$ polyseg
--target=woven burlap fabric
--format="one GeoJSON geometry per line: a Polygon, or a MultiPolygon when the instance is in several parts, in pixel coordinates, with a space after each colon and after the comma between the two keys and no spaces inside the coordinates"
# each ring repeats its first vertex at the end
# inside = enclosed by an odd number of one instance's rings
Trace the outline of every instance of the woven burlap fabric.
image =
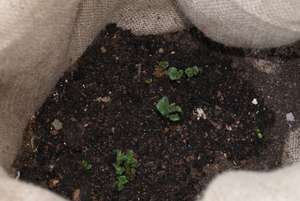
{"type": "MultiPolygon", "coordinates": [[[[74,63],[81,55],[96,36],[105,26],[107,24],[112,22],[112,19],[119,9],[124,4],[119,4],[123,1],[126,6],[125,1],[119,0],[78,0],[78,9],[76,18],[74,22],[70,27],[71,30],[74,30],[71,36],[71,42],[68,48],[68,55],[66,59],[70,59],[71,63],[74,63]]],[[[70,35],[66,36],[70,38],[70,35]]]]}
{"type": "Polygon", "coordinates": [[[132,30],[132,32],[138,35],[143,34],[159,34],[163,33],[176,31],[185,28],[185,22],[181,12],[176,1],[172,0],[127,0],[127,4],[123,6],[117,11],[113,20],[114,22],[118,22],[118,25],[121,27],[132,30]]]}
{"type": "Polygon", "coordinates": [[[289,136],[286,142],[285,147],[285,154],[282,159],[283,163],[286,164],[292,164],[296,162],[300,162],[300,126],[299,126],[295,129],[291,130],[288,134],[289,136]]]}
{"type": "Polygon", "coordinates": [[[271,172],[266,173],[262,173],[242,171],[229,172],[224,174],[220,176],[210,184],[206,191],[202,201],[298,201],[300,198],[299,184],[300,178],[300,164],[295,164],[295,165],[271,172]]]}
{"type": "Polygon", "coordinates": [[[299,40],[300,30],[300,1],[296,0],[213,0],[179,0],[179,4],[182,9],[191,22],[204,32],[208,36],[214,40],[233,46],[244,47],[254,47],[263,48],[273,46],[279,46],[292,43],[299,40]]]}
{"type": "Polygon", "coordinates": [[[23,183],[11,178],[7,176],[5,172],[0,168],[0,201],[64,201],[66,200],[48,191],[32,185],[23,183]]]}
{"type": "Polygon", "coordinates": [[[13,1],[0,1],[0,6],[1,10],[0,15],[0,58],[1,62],[0,67],[0,91],[1,95],[0,102],[0,133],[1,137],[0,144],[0,163],[6,167],[10,166],[21,142],[22,137],[22,133],[27,121],[35,109],[40,106],[44,99],[58,79],[70,64],[66,58],[70,41],[69,37],[73,32],[72,27],[77,11],[77,1],[71,0],[67,4],[59,1],[47,1],[15,0],[13,1]]]}
{"type": "Polygon", "coordinates": [[[16,154],[22,139],[22,132],[29,118],[40,105],[53,87],[58,79],[66,69],[74,63],[105,25],[112,22],[116,22],[125,28],[131,28],[134,32],[139,34],[160,33],[182,29],[184,25],[182,17],[177,12],[176,4],[172,1],[160,1],[156,0],[148,1],[142,0],[138,1],[102,0],[74,0],[67,3],[58,0],[49,2],[34,0],[36,1],[22,1],[14,0],[1,3],[4,12],[0,12],[1,42],[0,57],[3,62],[0,69],[1,83],[0,90],[3,95],[0,99],[0,108],[2,112],[0,116],[0,131],[1,135],[0,146],[0,163],[7,168],[10,166],[16,154]]]}
{"type": "Polygon", "coordinates": [[[104,24],[111,23],[117,23],[117,25],[125,29],[129,29],[134,33],[139,35],[144,34],[158,34],[180,30],[185,27],[185,23],[184,18],[178,9],[176,1],[170,0],[114,0],[105,2],[97,0],[85,0],[80,3],[79,8],[78,17],[74,25],[75,27],[71,42],[69,56],[74,63],[103,27],[104,24]]]}
{"type": "MultiPolygon", "coordinates": [[[[205,0],[119,0],[53,0],[49,1],[43,0],[0,0],[0,94],[0,164],[8,170],[16,155],[22,139],[22,133],[30,117],[40,106],[63,73],[75,62],[93,40],[97,34],[107,23],[114,22],[123,27],[132,29],[135,34],[155,34],[179,30],[189,23],[194,24],[210,37],[215,40],[228,45],[247,47],[272,47],[292,43],[300,38],[300,18],[299,13],[300,5],[298,0],[217,0],[213,1],[205,0]]],[[[7,179],[0,178],[0,193],[5,196],[0,197],[0,201],[17,200],[41,200],[37,197],[23,196],[29,193],[36,192],[40,195],[45,193],[39,189],[33,190],[33,186],[29,186],[7,179]]],[[[300,152],[295,150],[296,145],[291,147],[296,155],[300,152]]],[[[232,179],[239,180],[238,176],[232,179]]],[[[59,200],[56,196],[53,200],[59,200]]],[[[46,201],[46,196],[42,196],[46,201]]]]}

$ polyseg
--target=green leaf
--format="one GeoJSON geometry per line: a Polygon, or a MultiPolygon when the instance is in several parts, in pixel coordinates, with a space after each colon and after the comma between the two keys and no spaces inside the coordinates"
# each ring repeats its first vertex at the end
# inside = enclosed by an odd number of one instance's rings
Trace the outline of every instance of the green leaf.
{"type": "Polygon", "coordinates": [[[166,70],[169,66],[169,62],[167,61],[160,61],[158,64],[160,68],[161,68],[166,70]]]}
{"type": "Polygon", "coordinates": [[[172,114],[168,116],[169,120],[175,122],[180,121],[180,117],[178,113],[174,113],[176,114],[172,114]]]}
{"type": "Polygon", "coordinates": [[[181,107],[177,105],[175,104],[177,103],[172,103],[170,104],[168,99],[165,95],[164,97],[162,97],[156,105],[156,109],[160,112],[161,115],[167,118],[171,121],[179,121],[180,119],[180,114],[184,112],[183,111],[181,107]]]}
{"type": "Polygon", "coordinates": [[[264,136],[262,132],[258,127],[256,130],[256,135],[258,139],[263,139],[264,137],[264,136]]]}
{"type": "Polygon", "coordinates": [[[261,134],[263,133],[258,133],[257,135],[258,139],[263,139],[265,137],[261,134]]]}
{"type": "Polygon", "coordinates": [[[156,105],[156,108],[162,116],[166,117],[169,113],[169,101],[167,97],[165,96],[161,98],[156,105]]]}
{"type": "Polygon", "coordinates": [[[87,161],[86,160],[82,160],[81,162],[82,166],[85,170],[91,170],[92,169],[92,165],[87,161]]]}
{"type": "Polygon", "coordinates": [[[189,79],[190,78],[193,77],[193,72],[192,68],[186,68],[185,71],[185,73],[189,79]]]}
{"type": "Polygon", "coordinates": [[[115,184],[118,191],[122,191],[127,183],[129,182],[127,177],[125,176],[118,176],[116,181],[115,184]]]}
{"type": "Polygon", "coordinates": [[[169,78],[172,80],[177,80],[181,79],[184,73],[185,72],[181,69],[178,69],[174,67],[170,67],[172,68],[169,68],[167,73],[169,78]]]}
{"type": "Polygon", "coordinates": [[[135,155],[133,151],[131,150],[127,150],[127,152],[125,153],[120,150],[114,150],[114,153],[116,153],[116,163],[113,164],[114,168],[115,168],[116,180],[115,185],[118,191],[121,191],[129,181],[129,178],[135,177],[134,176],[136,172],[136,168],[138,164],[138,162],[135,158],[135,155]]]}
{"type": "Polygon", "coordinates": [[[120,175],[124,174],[125,170],[124,168],[115,164],[112,165],[114,166],[116,175],[120,175]]]}
{"type": "Polygon", "coordinates": [[[185,69],[185,73],[188,78],[190,78],[196,76],[200,73],[200,69],[196,66],[192,66],[194,67],[189,67],[185,69]]]}
{"type": "Polygon", "coordinates": [[[117,155],[116,160],[116,164],[119,165],[125,161],[126,161],[127,155],[126,157],[126,153],[125,155],[122,151],[119,150],[116,150],[117,155]]]}
{"type": "Polygon", "coordinates": [[[172,113],[178,113],[176,112],[181,113],[183,112],[181,107],[177,105],[175,104],[177,103],[173,103],[169,105],[169,111],[170,115],[172,113]]]}
{"type": "Polygon", "coordinates": [[[199,67],[195,66],[192,67],[192,68],[194,72],[194,75],[198,75],[201,71],[199,67]]]}
{"type": "Polygon", "coordinates": [[[135,168],[137,165],[137,161],[134,156],[134,152],[132,150],[128,150],[127,153],[127,158],[125,162],[125,166],[131,168],[135,168]]]}
{"type": "Polygon", "coordinates": [[[144,84],[152,84],[153,80],[152,78],[148,79],[147,78],[144,82],[146,83],[144,84]]]}

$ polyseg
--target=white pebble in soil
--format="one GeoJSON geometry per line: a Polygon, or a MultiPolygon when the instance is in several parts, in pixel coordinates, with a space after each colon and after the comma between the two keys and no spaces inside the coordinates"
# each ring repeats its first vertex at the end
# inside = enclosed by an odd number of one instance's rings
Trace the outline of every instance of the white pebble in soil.
{"type": "Polygon", "coordinates": [[[163,54],[164,53],[164,49],[163,48],[159,48],[158,52],[160,53],[158,54],[163,54]]]}
{"type": "Polygon", "coordinates": [[[196,108],[195,112],[194,110],[194,115],[196,116],[197,120],[203,119],[206,120],[207,118],[207,116],[202,108],[196,108]]]}
{"type": "Polygon", "coordinates": [[[55,130],[61,130],[63,128],[63,124],[60,120],[56,119],[51,123],[51,124],[55,130]]]}
{"type": "Polygon", "coordinates": [[[255,98],[254,98],[251,103],[255,105],[259,104],[258,103],[257,99],[255,98]]]}
{"type": "Polygon", "coordinates": [[[295,122],[296,120],[294,114],[291,112],[286,114],[286,118],[287,122],[295,122]]]}

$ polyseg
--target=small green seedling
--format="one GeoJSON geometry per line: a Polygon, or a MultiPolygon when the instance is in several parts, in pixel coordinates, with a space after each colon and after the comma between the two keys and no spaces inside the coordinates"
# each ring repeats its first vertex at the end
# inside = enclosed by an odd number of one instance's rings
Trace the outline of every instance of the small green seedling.
{"type": "Polygon", "coordinates": [[[192,66],[194,67],[189,67],[185,69],[185,73],[188,78],[191,78],[196,76],[200,73],[200,69],[196,66],[192,66]]]}
{"type": "Polygon", "coordinates": [[[152,84],[153,80],[151,77],[150,79],[146,79],[144,82],[146,83],[144,84],[149,84],[147,85],[152,84]]]}
{"type": "Polygon", "coordinates": [[[154,77],[159,78],[163,77],[166,73],[167,70],[169,66],[169,62],[167,61],[161,61],[157,64],[159,65],[156,65],[153,73],[154,77]]]}
{"type": "Polygon", "coordinates": [[[262,138],[263,140],[264,136],[261,130],[262,129],[256,128],[256,130],[255,130],[257,138],[261,140],[262,138]]]}
{"type": "Polygon", "coordinates": [[[82,159],[81,164],[84,169],[84,170],[88,171],[92,169],[92,164],[91,164],[87,161],[85,160],[83,160],[82,159]]]}
{"type": "Polygon", "coordinates": [[[177,80],[181,79],[184,74],[184,71],[181,69],[177,69],[176,67],[173,67],[169,68],[167,73],[168,77],[172,80],[177,80]]]}
{"type": "Polygon", "coordinates": [[[122,191],[124,188],[129,182],[128,177],[124,175],[119,175],[121,176],[117,176],[115,184],[116,188],[118,191],[122,191]]]}
{"type": "Polygon", "coordinates": [[[118,191],[120,191],[124,189],[124,188],[135,175],[136,170],[138,163],[134,156],[134,152],[131,150],[129,150],[125,153],[119,150],[116,150],[116,161],[113,165],[115,169],[116,179],[115,186],[118,191]]]}
{"type": "Polygon", "coordinates": [[[169,67],[169,62],[167,61],[160,61],[158,64],[159,67],[165,70],[169,67]]]}
{"type": "Polygon", "coordinates": [[[162,97],[156,105],[156,108],[161,115],[166,118],[173,122],[175,122],[180,121],[181,117],[181,115],[183,112],[181,107],[177,105],[175,104],[177,103],[171,103],[170,105],[169,99],[165,96],[163,97],[162,97]]]}

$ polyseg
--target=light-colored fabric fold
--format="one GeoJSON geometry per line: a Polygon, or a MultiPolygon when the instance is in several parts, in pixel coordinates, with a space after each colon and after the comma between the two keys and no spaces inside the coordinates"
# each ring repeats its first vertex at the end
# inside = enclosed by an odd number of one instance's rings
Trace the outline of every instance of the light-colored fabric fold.
{"type": "MultiPolygon", "coordinates": [[[[255,47],[262,48],[279,46],[292,43],[300,39],[300,0],[170,0],[50,0],[0,0],[0,119],[0,165],[8,171],[20,147],[22,139],[22,133],[29,119],[40,106],[63,74],[83,53],[99,32],[109,23],[113,22],[126,29],[130,29],[136,34],[159,34],[181,30],[189,24],[195,25],[209,37],[214,40],[231,46],[244,47],[255,47]]],[[[229,200],[241,200],[250,201],[254,196],[257,200],[264,200],[263,196],[258,199],[255,192],[271,193],[276,190],[274,200],[294,200],[299,198],[298,192],[292,192],[295,188],[299,179],[299,170],[295,167],[269,174],[239,173],[222,176],[211,185],[204,201],[229,200]],[[265,186],[275,182],[285,181],[284,174],[292,175],[291,185],[280,185],[282,192],[282,198],[278,189],[265,186]],[[223,197],[222,185],[227,185],[223,188],[234,197],[223,197]],[[255,178],[250,185],[241,180],[255,178]],[[247,192],[255,194],[247,199],[247,192]],[[239,192],[240,187],[243,194],[236,194],[233,192],[239,192]],[[230,183],[231,177],[233,182],[230,190],[230,183]],[[262,185],[255,186],[255,181],[262,185]],[[286,197],[289,192],[295,193],[286,197]],[[239,195],[246,199],[238,199],[239,195]]],[[[8,201],[63,200],[39,188],[9,179],[1,169],[0,174],[0,201],[8,201]]],[[[300,151],[292,151],[298,155],[300,151]]],[[[298,146],[292,145],[293,149],[298,146]]]]}

